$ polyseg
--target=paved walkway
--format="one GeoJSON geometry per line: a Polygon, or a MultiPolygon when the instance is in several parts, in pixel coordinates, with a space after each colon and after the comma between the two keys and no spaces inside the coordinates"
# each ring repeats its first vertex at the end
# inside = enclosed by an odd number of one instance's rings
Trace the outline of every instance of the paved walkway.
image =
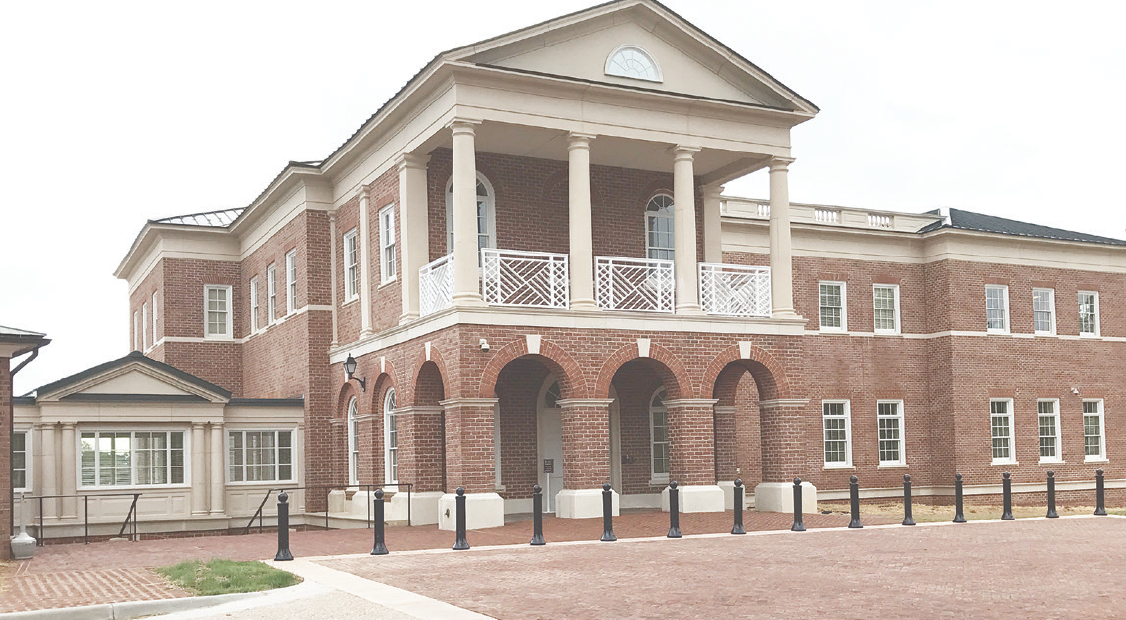
{"type": "MultiPolygon", "coordinates": [[[[169,586],[149,569],[194,559],[262,560],[272,558],[276,551],[276,533],[94,543],[88,545],[78,544],[50,545],[40,548],[32,560],[9,563],[0,574],[0,612],[67,607],[134,600],[152,600],[182,597],[189,594],[169,586]]],[[[371,529],[342,530],[291,532],[291,549],[296,557],[325,556],[370,552],[372,541],[371,529]]],[[[453,532],[439,531],[435,526],[387,528],[387,544],[392,553],[425,549],[450,549],[454,540],[453,532]]],[[[657,511],[639,511],[615,518],[615,533],[620,539],[664,535],[668,529],[668,514],[657,511]]],[[[470,545],[527,545],[532,533],[532,522],[530,518],[516,520],[503,527],[469,531],[467,537],[470,545]]],[[[601,519],[573,520],[546,518],[543,526],[548,542],[597,540],[602,532],[601,519]]],[[[732,517],[731,512],[681,515],[681,527],[684,534],[730,532],[732,517]]],[[[746,512],[745,519],[747,530],[788,530],[792,517],[783,514],[746,512]]],[[[844,526],[849,517],[838,515],[806,515],[805,522],[809,528],[844,526]]]]}

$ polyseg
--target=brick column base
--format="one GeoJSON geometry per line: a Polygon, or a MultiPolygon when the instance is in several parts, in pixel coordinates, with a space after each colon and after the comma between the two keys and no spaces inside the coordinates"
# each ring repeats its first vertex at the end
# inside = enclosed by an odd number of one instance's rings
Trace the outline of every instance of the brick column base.
{"type": "MultiPolygon", "coordinates": [[[[763,482],[755,488],[755,510],[763,512],[793,512],[793,478],[806,476],[803,444],[805,416],[809,400],[780,400],[760,401],[763,482]]],[[[817,512],[816,499],[816,487],[804,480],[802,486],[803,513],[813,513],[817,512]]]]}
{"type": "Polygon", "coordinates": [[[441,401],[445,411],[446,492],[438,502],[438,529],[451,530],[455,529],[455,489],[460,486],[466,491],[466,524],[468,529],[477,529],[502,526],[504,522],[504,501],[496,492],[494,430],[496,398],[458,398],[441,401]]]}
{"type": "MultiPolygon", "coordinates": [[[[609,399],[565,399],[557,401],[561,409],[564,488],[557,496],[556,516],[560,518],[594,518],[602,516],[602,485],[610,482],[610,407],[613,401],[609,399]]],[[[612,490],[612,514],[617,515],[619,511],[618,494],[612,490]]]]}

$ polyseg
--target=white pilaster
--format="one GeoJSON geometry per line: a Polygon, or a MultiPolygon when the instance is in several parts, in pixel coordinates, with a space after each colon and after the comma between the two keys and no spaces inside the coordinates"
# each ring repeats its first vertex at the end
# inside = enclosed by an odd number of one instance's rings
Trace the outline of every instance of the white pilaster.
{"type": "Polygon", "coordinates": [[[225,515],[225,495],[224,446],[224,424],[212,422],[210,436],[211,451],[210,456],[210,469],[209,473],[211,494],[210,515],[225,515]]]}
{"type": "MultiPolygon", "coordinates": [[[[77,468],[76,449],[75,422],[61,423],[61,430],[62,476],[61,495],[73,495],[77,492],[76,481],[76,472],[77,468]]],[[[77,518],[76,498],[71,497],[62,499],[62,518],[77,518]]]]}
{"type": "Polygon", "coordinates": [[[475,152],[475,126],[480,122],[458,119],[450,124],[452,134],[453,196],[452,223],[454,242],[453,254],[454,288],[452,295],[452,304],[456,306],[484,306],[479,286],[475,152]]]}
{"type": "Polygon", "coordinates": [[[571,290],[570,307],[576,310],[598,310],[594,295],[591,202],[590,177],[590,141],[596,136],[571,132],[568,137],[569,167],[569,229],[571,290]]]}
{"type": "Polygon", "coordinates": [[[400,234],[402,309],[400,324],[419,318],[419,270],[429,259],[427,184],[427,163],[430,157],[411,154],[402,154],[398,161],[400,189],[399,204],[399,218],[400,234]]]}
{"type": "Polygon", "coordinates": [[[770,164],[770,257],[772,304],[772,316],[779,318],[791,318],[797,316],[793,306],[792,281],[792,256],[790,222],[790,207],[788,193],[788,166],[794,159],[775,157],[770,164]]]}
{"type": "Polygon", "coordinates": [[[372,299],[371,295],[370,248],[369,195],[369,188],[365,184],[360,191],[358,242],[360,246],[360,263],[359,268],[360,288],[361,327],[360,337],[373,335],[371,308],[372,299]]]}
{"type": "Polygon", "coordinates": [[[205,427],[203,423],[192,423],[191,446],[191,510],[193,515],[206,515],[208,511],[206,502],[208,488],[206,482],[206,462],[205,427]]]}
{"type": "Polygon", "coordinates": [[[704,261],[710,263],[722,263],[721,200],[721,195],[724,188],[720,186],[709,186],[704,188],[703,195],[704,256],[704,261]]]}
{"type": "Polygon", "coordinates": [[[676,298],[676,313],[695,314],[701,313],[698,295],[697,252],[694,195],[694,176],[693,157],[701,149],[677,145],[674,152],[674,231],[676,298]]]}

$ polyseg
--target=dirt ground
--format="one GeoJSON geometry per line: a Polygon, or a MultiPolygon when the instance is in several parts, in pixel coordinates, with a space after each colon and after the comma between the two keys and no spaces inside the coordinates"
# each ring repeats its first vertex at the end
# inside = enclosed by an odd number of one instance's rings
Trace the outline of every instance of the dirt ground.
{"type": "MultiPolygon", "coordinates": [[[[903,502],[861,500],[861,521],[866,517],[878,517],[882,519],[902,519],[904,515],[903,502]]],[[[954,505],[929,505],[912,503],[913,520],[919,523],[926,522],[952,521],[955,513],[954,505]]],[[[964,505],[964,517],[968,520],[981,520],[1000,519],[1002,512],[1002,505],[964,505]]],[[[1046,506],[1012,506],[1014,519],[1046,517],[1046,506]]],[[[817,507],[823,514],[850,514],[849,502],[819,502],[817,507]]],[[[1059,506],[1056,513],[1060,516],[1091,515],[1094,511],[1094,506],[1059,506]]],[[[1126,515],[1126,509],[1108,507],[1106,511],[1110,514],[1126,515]]]]}

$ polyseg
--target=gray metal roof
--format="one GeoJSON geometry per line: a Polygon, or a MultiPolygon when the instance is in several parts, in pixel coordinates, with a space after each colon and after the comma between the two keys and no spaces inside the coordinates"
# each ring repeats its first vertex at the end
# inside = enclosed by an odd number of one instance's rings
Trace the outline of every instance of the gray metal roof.
{"type": "MultiPolygon", "coordinates": [[[[937,223],[924,228],[918,232],[928,232],[942,228],[947,228],[1028,237],[1121,246],[1126,246],[1126,240],[1104,237],[1050,227],[957,209],[950,208],[948,222],[937,223]]],[[[939,214],[938,210],[927,212],[939,214]]]]}
{"type": "Polygon", "coordinates": [[[244,211],[245,207],[174,216],[153,220],[154,223],[206,227],[228,227],[244,211]]]}
{"type": "Polygon", "coordinates": [[[0,336],[8,336],[23,337],[40,338],[45,336],[45,334],[31,331],[8,327],[0,326],[0,336]]]}

